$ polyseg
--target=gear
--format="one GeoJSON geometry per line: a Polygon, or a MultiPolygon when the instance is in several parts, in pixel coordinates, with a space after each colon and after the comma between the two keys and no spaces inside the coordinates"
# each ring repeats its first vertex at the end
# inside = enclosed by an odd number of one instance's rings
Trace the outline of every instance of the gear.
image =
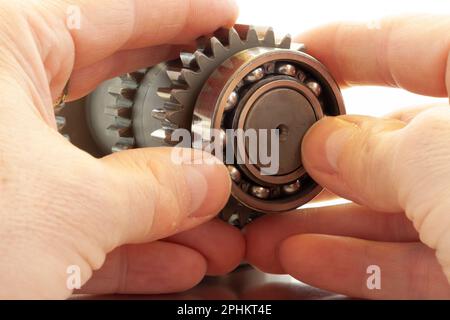
{"type": "MultiPolygon", "coordinates": [[[[202,142],[214,142],[218,139],[222,147],[222,156],[227,157],[228,168],[233,182],[232,198],[222,213],[222,218],[232,224],[241,226],[263,213],[283,212],[297,208],[310,200],[322,190],[306,173],[301,162],[299,143],[310,126],[325,115],[337,115],[346,113],[340,91],[335,81],[323,65],[305,52],[305,47],[300,44],[292,44],[290,35],[277,42],[272,28],[264,31],[253,27],[238,25],[230,29],[220,29],[212,35],[201,39],[195,52],[183,52],[178,59],[145,70],[115,78],[104,83],[87,99],[87,119],[93,138],[104,154],[120,151],[136,147],[155,147],[178,144],[176,129],[185,129],[202,142]],[[228,131],[250,130],[276,129],[279,146],[279,165],[276,173],[266,174],[267,165],[259,159],[253,161],[250,147],[245,137],[229,136],[228,131]],[[211,137],[211,129],[217,129],[221,135],[211,137]],[[228,150],[232,150],[230,162],[228,150]]],[[[263,142],[270,153],[275,151],[273,136],[263,142]]]]}
{"type": "Polygon", "coordinates": [[[138,88],[147,71],[145,68],[107,81],[100,85],[92,94],[88,96],[87,103],[90,106],[88,116],[88,123],[95,141],[105,154],[131,149],[135,147],[135,140],[133,136],[132,121],[132,110],[138,88]]]}
{"type": "MultiPolygon", "coordinates": [[[[247,49],[258,47],[283,48],[287,49],[291,47],[291,36],[286,36],[277,44],[273,30],[269,29],[265,33],[262,28],[257,28],[241,25],[237,25],[230,29],[221,29],[215,32],[213,36],[199,39],[199,47],[194,53],[182,52],[180,58],[154,67],[143,77],[147,70],[140,70],[136,81],[136,73],[125,75],[105,82],[89,97],[87,102],[89,106],[88,121],[93,132],[95,139],[105,154],[131,148],[135,146],[144,147],[155,147],[164,144],[171,145],[175,144],[171,139],[172,132],[179,128],[190,130],[195,102],[203,85],[210,75],[223,61],[237,53],[247,49]],[[121,110],[122,114],[117,116],[117,110],[121,110]],[[131,119],[128,111],[132,110],[131,119]],[[130,129],[133,122],[133,130],[130,129]]],[[[303,45],[298,45],[298,49],[303,49],[303,45]]]]}
{"type": "MultiPolygon", "coordinates": [[[[228,30],[222,29],[217,32],[210,38],[205,40],[202,48],[196,51],[192,54],[184,53],[180,56],[180,59],[170,62],[167,66],[167,74],[171,81],[171,86],[157,89],[158,94],[164,101],[164,108],[155,108],[152,112],[153,116],[163,122],[163,127],[167,127],[165,133],[170,141],[170,135],[173,128],[182,128],[190,130],[191,128],[194,107],[201,89],[211,74],[226,60],[234,55],[247,49],[259,47],[278,48],[289,49],[291,45],[291,40],[290,36],[286,36],[281,42],[277,44],[273,30],[269,29],[261,40],[259,37],[257,28],[248,26],[238,25],[228,30]]],[[[238,98],[232,96],[230,102],[238,98]]]]}

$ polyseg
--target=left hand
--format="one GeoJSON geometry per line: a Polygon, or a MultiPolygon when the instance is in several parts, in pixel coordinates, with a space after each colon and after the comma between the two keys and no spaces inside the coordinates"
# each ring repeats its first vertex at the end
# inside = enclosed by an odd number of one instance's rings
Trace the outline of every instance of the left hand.
{"type": "MultiPolygon", "coordinates": [[[[212,0],[97,0],[93,1],[73,0],[8,1],[0,0],[0,236],[0,284],[0,298],[68,298],[74,289],[67,284],[69,266],[77,266],[83,293],[163,293],[186,290],[199,282],[206,274],[215,275],[228,272],[238,265],[244,255],[244,240],[239,231],[221,221],[212,220],[223,207],[229,197],[230,181],[228,172],[223,164],[174,164],[171,160],[171,148],[146,148],[119,152],[99,160],[73,146],[57,132],[53,106],[70,77],[69,100],[74,100],[87,94],[101,82],[112,77],[156,64],[176,56],[181,46],[191,45],[197,37],[213,32],[219,27],[233,25],[237,14],[234,1],[212,0]],[[80,29],[68,28],[67,18],[77,19],[77,9],[80,14],[80,29]]],[[[193,150],[194,157],[209,157],[193,150]]]]}

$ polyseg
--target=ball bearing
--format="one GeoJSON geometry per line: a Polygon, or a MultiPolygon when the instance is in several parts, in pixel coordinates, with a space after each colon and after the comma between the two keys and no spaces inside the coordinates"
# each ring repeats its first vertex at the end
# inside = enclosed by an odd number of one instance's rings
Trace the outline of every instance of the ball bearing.
{"type": "MultiPolygon", "coordinates": [[[[313,198],[321,189],[306,173],[301,163],[300,150],[300,142],[309,127],[325,115],[335,115],[343,113],[343,106],[339,90],[334,81],[321,64],[311,57],[300,51],[259,48],[251,48],[235,55],[226,60],[211,75],[200,92],[194,108],[194,116],[201,120],[192,124],[196,132],[206,131],[211,128],[224,130],[273,129],[277,129],[280,142],[280,168],[276,175],[264,175],[262,166],[251,162],[245,142],[234,141],[237,151],[245,163],[233,164],[233,176],[239,171],[239,181],[232,177],[233,183],[232,194],[239,202],[256,211],[271,213],[295,209],[313,198]],[[238,99],[233,101],[233,108],[229,108],[230,96],[238,99]]],[[[235,155],[236,163],[239,156],[235,155]]]]}

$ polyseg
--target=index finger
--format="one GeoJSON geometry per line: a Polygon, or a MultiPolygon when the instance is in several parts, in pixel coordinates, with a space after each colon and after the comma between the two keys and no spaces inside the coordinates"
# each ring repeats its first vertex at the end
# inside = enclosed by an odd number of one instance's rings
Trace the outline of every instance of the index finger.
{"type": "Polygon", "coordinates": [[[405,16],[385,18],[377,22],[367,23],[335,23],[307,32],[297,39],[306,44],[309,53],[314,56],[327,66],[342,86],[359,85],[378,85],[398,87],[420,94],[439,97],[448,96],[450,91],[450,15],[411,15],[405,16]]]}

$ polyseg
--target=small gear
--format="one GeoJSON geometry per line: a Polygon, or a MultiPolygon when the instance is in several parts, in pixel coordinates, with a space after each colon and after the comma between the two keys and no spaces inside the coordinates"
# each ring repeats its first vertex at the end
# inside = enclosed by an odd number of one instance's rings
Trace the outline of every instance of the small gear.
{"type": "MultiPolygon", "coordinates": [[[[322,190],[305,171],[302,164],[299,144],[309,127],[325,115],[331,116],[344,114],[345,110],[339,87],[324,66],[308,54],[303,44],[293,44],[289,35],[277,41],[273,30],[241,25],[228,29],[220,29],[213,34],[199,39],[197,51],[183,52],[178,59],[160,64],[147,70],[142,70],[107,81],[98,87],[87,99],[85,111],[91,135],[104,155],[132,148],[168,146],[180,142],[173,137],[177,129],[185,129],[202,141],[213,142],[207,132],[214,129],[222,133],[217,137],[223,145],[222,156],[228,156],[228,151],[233,150],[231,161],[226,161],[233,184],[232,197],[222,213],[222,218],[230,223],[241,227],[261,214],[283,212],[297,208],[310,200],[322,190]],[[279,143],[279,166],[277,172],[266,176],[266,164],[260,161],[251,161],[251,153],[245,137],[228,136],[228,131],[275,129],[279,143]]],[[[269,138],[263,144],[270,150],[274,145],[269,138]]]]}
{"type": "Polygon", "coordinates": [[[87,103],[90,106],[101,106],[89,108],[88,119],[88,124],[94,138],[105,154],[130,149],[135,147],[135,140],[133,136],[132,121],[132,110],[138,88],[144,77],[147,70],[142,69],[107,81],[100,85],[92,94],[88,96],[87,103]]]}

